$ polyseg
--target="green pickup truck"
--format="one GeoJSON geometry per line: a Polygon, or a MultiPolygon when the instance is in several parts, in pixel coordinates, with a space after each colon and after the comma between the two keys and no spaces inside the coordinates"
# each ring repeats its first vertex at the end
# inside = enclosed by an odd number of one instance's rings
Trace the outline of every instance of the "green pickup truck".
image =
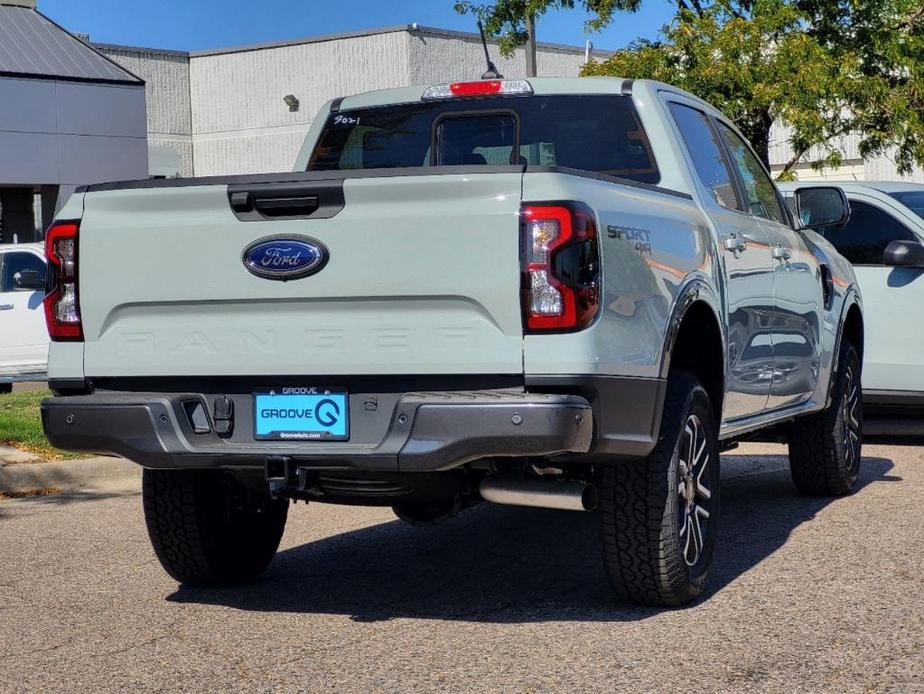
{"type": "Polygon", "coordinates": [[[720,505],[719,452],[747,437],[789,441],[794,484],[806,494],[849,494],[858,476],[862,430],[863,307],[851,266],[822,238],[793,220],[826,227],[846,222],[850,208],[836,187],[796,191],[794,218],[759,160],[729,121],[703,101],[662,83],[613,79],[483,80],[388,90],[333,100],[315,119],[293,173],[94,185],[75,193],[46,238],[51,280],[45,301],[51,344],[48,378],[56,395],[42,403],[43,424],[51,443],[66,450],[118,453],[144,466],[144,508],[154,550],[170,575],[191,585],[220,585],[253,579],[267,568],[278,546],[291,500],[392,507],[400,518],[419,525],[440,522],[481,501],[597,513],[605,563],[617,596],[652,605],[680,605],[703,593],[713,553],[720,505]]]}

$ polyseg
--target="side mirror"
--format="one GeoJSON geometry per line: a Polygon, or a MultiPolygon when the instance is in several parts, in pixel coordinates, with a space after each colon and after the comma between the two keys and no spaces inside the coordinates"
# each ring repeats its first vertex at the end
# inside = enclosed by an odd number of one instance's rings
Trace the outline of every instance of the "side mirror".
{"type": "Polygon", "coordinates": [[[843,226],[849,221],[851,212],[849,203],[845,194],[842,189],[835,187],[808,187],[797,189],[794,194],[796,216],[803,228],[816,229],[833,226],[843,226]]]}
{"type": "Polygon", "coordinates": [[[897,240],[890,243],[886,248],[883,255],[883,264],[887,266],[909,268],[924,268],[924,244],[916,241],[897,240]]]}
{"type": "Polygon", "coordinates": [[[16,273],[13,276],[14,291],[39,291],[46,289],[46,283],[44,274],[36,270],[27,269],[16,273]]]}

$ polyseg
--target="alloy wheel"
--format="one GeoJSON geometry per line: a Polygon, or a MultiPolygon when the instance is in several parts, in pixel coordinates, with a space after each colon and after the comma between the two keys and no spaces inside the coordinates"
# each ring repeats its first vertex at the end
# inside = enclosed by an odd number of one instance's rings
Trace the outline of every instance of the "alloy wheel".
{"type": "Polygon", "coordinates": [[[687,418],[681,438],[678,454],[679,486],[678,485],[679,535],[682,544],[685,563],[692,568],[703,554],[710,515],[710,502],[712,495],[704,480],[708,480],[707,469],[712,462],[708,444],[707,433],[702,421],[698,416],[692,414],[687,418]]]}
{"type": "Polygon", "coordinates": [[[860,449],[862,434],[862,427],[860,421],[860,409],[862,405],[860,401],[860,386],[855,377],[854,369],[850,365],[845,374],[845,396],[843,402],[843,420],[844,424],[843,439],[845,454],[847,458],[848,473],[852,475],[858,471],[860,459],[860,449]]]}

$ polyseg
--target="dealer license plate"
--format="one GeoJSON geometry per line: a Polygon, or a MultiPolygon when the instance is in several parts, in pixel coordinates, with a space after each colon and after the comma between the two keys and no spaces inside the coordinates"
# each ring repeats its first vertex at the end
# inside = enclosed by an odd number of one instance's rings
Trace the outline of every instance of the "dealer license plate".
{"type": "Polygon", "coordinates": [[[257,389],[254,393],[254,431],[256,440],[299,440],[348,441],[350,436],[349,421],[349,397],[347,391],[318,388],[282,387],[257,389]]]}

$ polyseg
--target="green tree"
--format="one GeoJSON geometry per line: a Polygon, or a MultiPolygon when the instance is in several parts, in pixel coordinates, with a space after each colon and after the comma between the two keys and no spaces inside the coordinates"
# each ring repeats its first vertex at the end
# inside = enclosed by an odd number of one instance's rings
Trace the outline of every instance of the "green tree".
{"type": "Polygon", "coordinates": [[[498,39],[502,53],[508,56],[518,47],[523,45],[529,38],[526,27],[528,17],[539,18],[550,10],[571,9],[580,6],[592,15],[584,28],[590,32],[599,30],[611,23],[616,13],[623,11],[635,11],[641,6],[642,0],[496,0],[492,3],[481,3],[468,0],[456,0],[454,9],[461,14],[475,14],[484,24],[487,35],[498,39]]]}
{"type": "MultiPolygon", "coordinates": [[[[838,147],[841,137],[852,132],[859,138],[860,155],[893,154],[900,171],[908,173],[914,165],[924,166],[924,3],[920,0],[676,0],[677,12],[656,41],[637,41],[604,61],[588,64],[583,74],[657,79],[677,85],[712,103],[735,121],[765,161],[769,161],[770,127],[776,120],[786,124],[792,154],[779,176],[792,179],[796,165],[808,157],[816,168],[840,165],[844,156],[838,147]]],[[[491,5],[457,4],[457,8],[477,11],[492,35],[501,37],[506,50],[511,50],[525,39],[523,31],[525,13],[575,7],[575,3],[562,0],[499,0],[491,5]]],[[[586,29],[598,29],[610,22],[617,11],[635,11],[641,3],[616,0],[587,1],[583,6],[594,15],[586,29]]]]}
{"type": "Polygon", "coordinates": [[[800,0],[798,4],[805,16],[806,31],[826,48],[841,68],[845,102],[850,111],[846,126],[860,136],[860,152],[863,157],[885,153],[892,153],[900,172],[908,174],[914,165],[924,168],[924,2],[920,0],[800,0]]]}
{"type": "MultiPolygon", "coordinates": [[[[603,61],[586,65],[585,75],[618,75],[629,78],[648,78],[669,82],[710,102],[732,119],[750,141],[764,161],[769,164],[770,130],[775,120],[780,119],[791,127],[790,142],[794,155],[785,168],[786,175],[813,146],[836,142],[836,138],[849,130],[843,66],[817,38],[804,31],[802,13],[793,5],[782,0],[758,0],[751,12],[730,3],[720,2],[699,10],[680,10],[672,24],[664,27],[659,41],[638,41],[603,61]]],[[[841,162],[841,152],[829,144],[817,164],[837,165],[841,162]]]]}

